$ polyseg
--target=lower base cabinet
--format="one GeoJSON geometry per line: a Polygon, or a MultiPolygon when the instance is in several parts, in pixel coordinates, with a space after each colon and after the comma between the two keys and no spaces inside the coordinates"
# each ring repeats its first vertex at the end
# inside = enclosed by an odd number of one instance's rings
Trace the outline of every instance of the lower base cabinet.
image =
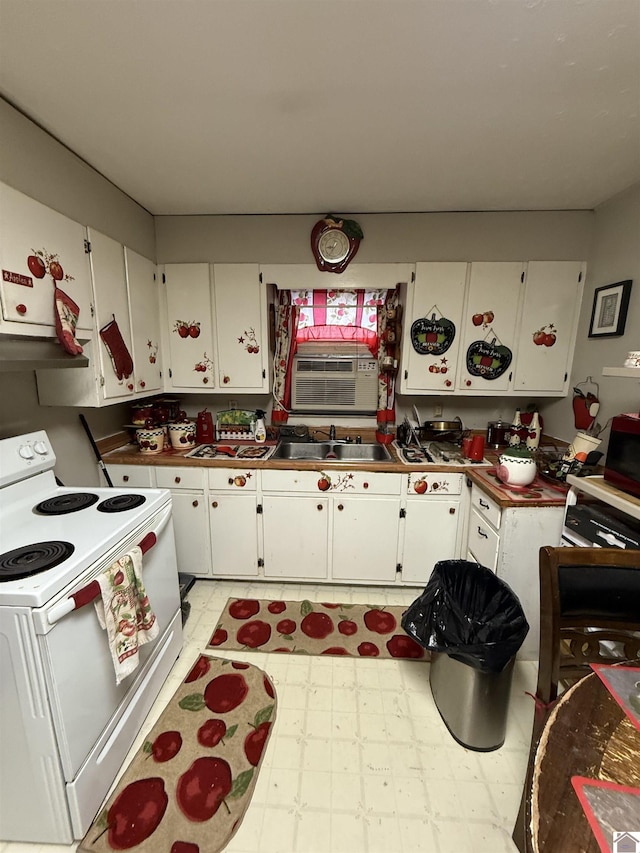
{"type": "Polygon", "coordinates": [[[204,469],[175,467],[156,467],[155,472],[156,485],[160,488],[168,488],[171,492],[173,518],[178,566],[180,572],[191,574],[197,577],[212,577],[211,553],[205,485],[205,473],[204,469]]]}
{"type": "Polygon", "coordinates": [[[366,498],[362,497],[335,497],[333,501],[333,529],[331,555],[331,575],[333,580],[395,583],[397,569],[400,516],[400,499],[383,497],[366,498]]]}
{"type": "Polygon", "coordinates": [[[322,497],[309,497],[263,494],[262,500],[264,572],[265,579],[285,579],[324,580],[328,579],[329,499],[322,497]]]}
{"type": "Polygon", "coordinates": [[[259,562],[257,476],[255,470],[217,468],[208,470],[208,514],[212,552],[212,573],[214,577],[259,577],[259,562]]]}

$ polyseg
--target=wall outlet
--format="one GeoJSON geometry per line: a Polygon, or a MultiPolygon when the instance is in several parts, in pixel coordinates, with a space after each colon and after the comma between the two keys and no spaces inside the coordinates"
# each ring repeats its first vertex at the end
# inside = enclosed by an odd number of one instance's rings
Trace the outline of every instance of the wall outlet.
{"type": "Polygon", "coordinates": [[[438,418],[442,417],[443,413],[443,409],[442,405],[435,405],[434,408],[434,418],[438,418]]]}
{"type": "Polygon", "coordinates": [[[238,404],[237,400],[229,400],[228,407],[230,410],[234,410],[238,409],[238,404]]]}

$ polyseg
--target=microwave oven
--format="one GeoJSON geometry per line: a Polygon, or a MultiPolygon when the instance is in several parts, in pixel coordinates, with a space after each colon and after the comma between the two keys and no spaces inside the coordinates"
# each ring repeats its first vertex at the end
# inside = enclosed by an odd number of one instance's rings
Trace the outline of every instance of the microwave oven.
{"type": "Polygon", "coordinates": [[[604,480],[608,482],[613,486],[634,496],[640,497],[640,416],[628,415],[620,415],[612,418],[610,436],[604,469],[604,480]]]}

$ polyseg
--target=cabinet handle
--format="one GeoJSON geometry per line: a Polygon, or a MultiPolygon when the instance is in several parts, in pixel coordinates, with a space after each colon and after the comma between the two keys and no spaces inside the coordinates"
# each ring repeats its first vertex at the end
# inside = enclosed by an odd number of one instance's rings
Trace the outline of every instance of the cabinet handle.
{"type": "Polygon", "coordinates": [[[208,379],[207,377],[203,377],[202,381],[203,381],[204,384],[207,384],[209,380],[208,379]]]}
{"type": "Polygon", "coordinates": [[[488,534],[487,534],[481,530],[481,529],[478,525],[478,533],[481,537],[486,539],[488,538],[488,534]]]}
{"type": "Polygon", "coordinates": [[[363,483],[363,488],[366,489],[370,488],[369,487],[368,481],[363,483]]]}
{"type": "Polygon", "coordinates": [[[472,383],[471,380],[467,379],[465,382],[465,385],[468,387],[470,387],[472,383]]]}
{"type": "Polygon", "coordinates": [[[320,511],[322,511],[323,507],[322,503],[317,505],[317,510],[320,511]]]}
{"type": "Polygon", "coordinates": [[[214,509],[218,507],[218,503],[217,501],[213,501],[212,504],[211,504],[214,509]]]}
{"type": "Polygon", "coordinates": [[[174,479],[175,484],[176,483],[180,483],[181,482],[181,478],[180,476],[176,476],[174,479]]]}
{"type": "Polygon", "coordinates": [[[341,504],[340,503],[337,507],[338,511],[342,511],[344,510],[344,506],[341,504]]]}
{"type": "Polygon", "coordinates": [[[133,391],[134,389],[134,385],[131,383],[130,382],[127,386],[127,387],[129,391],[133,391]]]}
{"type": "Polygon", "coordinates": [[[146,386],[146,385],[145,381],[141,380],[139,383],[140,387],[144,389],[146,386]]]}
{"type": "Polygon", "coordinates": [[[452,380],[446,380],[444,384],[445,384],[446,387],[451,387],[452,382],[450,381],[452,380]]]}
{"type": "Polygon", "coordinates": [[[16,304],[16,309],[17,313],[21,315],[25,315],[27,313],[27,309],[26,305],[22,304],[18,304],[17,306],[16,304]]]}
{"type": "Polygon", "coordinates": [[[129,480],[129,475],[124,475],[123,477],[123,481],[126,482],[130,481],[129,480]]]}
{"type": "Polygon", "coordinates": [[[194,500],[192,503],[193,508],[194,507],[198,507],[199,503],[198,500],[194,500]]]}
{"type": "Polygon", "coordinates": [[[230,377],[226,375],[223,378],[223,382],[224,384],[228,384],[230,381],[230,377]]]}
{"type": "Polygon", "coordinates": [[[454,507],[450,507],[449,510],[449,514],[453,515],[454,514],[456,513],[456,508],[454,507]]]}
{"type": "Polygon", "coordinates": [[[484,509],[489,509],[489,504],[485,502],[481,499],[479,499],[479,505],[484,509]]]}
{"type": "Polygon", "coordinates": [[[228,483],[229,485],[233,485],[234,481],[234,478],[230,478],[232,477],[228,478],[228,483]]]}

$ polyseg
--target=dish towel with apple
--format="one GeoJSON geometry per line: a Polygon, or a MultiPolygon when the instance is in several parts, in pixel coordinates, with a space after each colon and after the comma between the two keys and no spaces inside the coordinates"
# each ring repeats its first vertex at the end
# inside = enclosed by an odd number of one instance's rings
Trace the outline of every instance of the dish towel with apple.
{"type": "Polygon", "coordinates": [[[142,575],[142,549],[137,545],[115,562],[97,578],[102,595],[94,602],[100,626],[106,630],[114,666],[117,684],[133,672],[139,664],[139,647],[155,638],[159,632],[157,620],[145,591],[142,575]]]}

